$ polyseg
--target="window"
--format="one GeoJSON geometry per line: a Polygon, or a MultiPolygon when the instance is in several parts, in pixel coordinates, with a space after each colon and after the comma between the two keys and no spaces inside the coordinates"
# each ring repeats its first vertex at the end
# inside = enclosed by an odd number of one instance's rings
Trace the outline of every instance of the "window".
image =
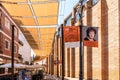
{"type": "Polygon", "coordinates": [[[5,72],[5,68],[0,68],[0,74],[4,74],[5,72]]]}
{"type": "Polygon", "coordinates": [[[0,45],[0,53],[3,53],[2,48],[0,45]]]}
{"type": "Polygon", "coordinates": [[[14,35],[17,36],[17,30],[18,29],[14,28],[14,35]]]}
{"type": "Polygon", "coordinates": [[[12,72],[12,68],[8,68],[8,73],[11,73],[12,72]]]}
{"type": "Polygon", "coordinates": [[[5,48],[9,50],[10,48],[10,42],[7,40],[5,40],[5,48]]]}
{"type": "Polygon", "coordinates": [[[97,4],[99,0],[92,0],[92,5],[93,5],[97,4]]]}
{"type": "Polygon", "coordinates": [[[0,30],[2,28],[1,23],[1,17],[0,20],[0,30]]]}
{"type": "Polygon", "coordinates": [[[2,14],[1,10],[0,13],[0,19],[2,15],[2,14]]]}
{"type": "Polygon", "coordinates": [[[66,21],[66,26],[70,26],[70,21],[71,23],[72,16],[70,16],[66,21]]]}
{"type": "Polygon", "coordinates": [[[76,12],[76,20],[77,22],[80,18],[79,14],[80,13],[76,12]]]}
{"type": "Polygon", "coordinates": [[[8,29],[10,29],[10,22],[5,16],[5,27],[8,29]]]}
{"type": "Polygon", "coordinates": [[[2,12],[0,10],[0,30],[1,28],[1,18],[2,12]]]}
{"type": "Polygon", "coordinates": [[[17,51],[17,45],[14,45],[14,53],[18,52],[17,51]]]}

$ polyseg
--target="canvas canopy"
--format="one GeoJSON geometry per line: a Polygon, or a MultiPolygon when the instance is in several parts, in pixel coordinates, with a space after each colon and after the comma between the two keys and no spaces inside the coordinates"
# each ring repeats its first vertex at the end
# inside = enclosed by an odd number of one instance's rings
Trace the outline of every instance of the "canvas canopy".
{"type": "Polygon", "coordinates": [[[58,22],[58,8],[59,4],[58,0],[0,0],[0,2],[6,9],[9,13],[11,17],[12,17],[14,21],[20,28],[24,35],[31,47],[34,51],[37,56],[40,56],[40,60],[43,59],[49,55],[51,51],[53,39],[54,37],[54,33],[55,33],[58,22]]]}

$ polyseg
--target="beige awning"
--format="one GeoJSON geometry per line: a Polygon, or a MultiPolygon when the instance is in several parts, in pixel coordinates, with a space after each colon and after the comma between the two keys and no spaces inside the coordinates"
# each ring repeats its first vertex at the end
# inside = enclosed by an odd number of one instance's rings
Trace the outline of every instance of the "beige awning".
{"type": "Polygon", "coordinates": [[[0,0],[0,3],[4,6],[11,16],[17,25],[20,26],[21,30],[23,33],[28,42],[34,51],[36,55],[40,56],[43,60],[43,58],[48,56],[50,54],[52,46],[53,38],[54,38],[54,34],[56,30],[58,19],[58,7],[59,5],[58,0],[0,0]]]}

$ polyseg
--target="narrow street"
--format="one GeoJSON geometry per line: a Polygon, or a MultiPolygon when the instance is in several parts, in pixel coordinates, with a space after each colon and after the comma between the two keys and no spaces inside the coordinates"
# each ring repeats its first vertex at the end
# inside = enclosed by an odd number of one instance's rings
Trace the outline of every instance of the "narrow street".
{"type": "MultiPolygon", "coordinates": [[[[44,79],[42,80],[61,80],[61,78],[57,78],[57,77],[49,74],[45,74],[44,77],[44,79]]],[[[67,80],[69,79],[64,79],[67,80]]]]}
{"type": "MultiPolygon", "coordinates": [[[[57,78],[56,76],[48,74],[46,74],[45,73],[44,78],[43,80],[62,80],[61,77],[57,78]]],[[[64,80],[78,80],[80,79],[76,78],[65,77],[64,80]]]]}
{"type": "Polygon", "coordinates": [[[0,80],[120,80],[120,0],[0,0],[0,80]]]}

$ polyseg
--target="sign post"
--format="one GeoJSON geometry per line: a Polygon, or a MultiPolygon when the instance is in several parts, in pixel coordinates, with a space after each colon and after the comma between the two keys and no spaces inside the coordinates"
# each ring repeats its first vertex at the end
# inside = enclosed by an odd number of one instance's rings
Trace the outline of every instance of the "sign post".
{"type": "Polygon", "coordinates": [[[80,22],[80,27],[79,25],[80,29],[80,45],[79,52],[80,50],[79,58],[80,56],[79,62],[80,66],[79,70],[80,68],[79,73],[79,80],[83,80],[84,78],[84,54],[83,50],[84,52],[83,48],[84,48],[82,37],[83,37],[83,23],[82,19],[83,11],[84,8],[86,3],[89,1],[91,1],[93,4],[93,2],[95,3],[90,6],[93,6],[98,3],[99,0],[95,1],[96,0],[80,0],[79,2],[81,7],[80,7],[79,11],[80,9],[79,13],[80,19],[79,18],[80,22]]]}
{"type": "Polygon", "coordinates": [[[63,29],[63,25],[61,25],[62,31],[62,80],[64,80],[64,36],[63,29]]]}
{"type": "Polygon", "coordinates": [[[11,57],[12,57],[11,61],[12,65],[11,63],[12,73],[12,80],[14,80],[14,25],[12,25],[12,44],[11,57]]]}
{"type": "MultiPolygon", "coordinates": [[[[84,78],[84,70],[83,65],[84,67],[84,57],[83,50],[83,46],[82,33],[82,29],[83,25],[82,20],[82,16],[80,14],[80,24],[81,22],[80,27],[80,51],[79,49],[80,53],[80,61],[79,59],[80,65],[80,69],[79,76],[79,80],[83,80],[84,78]]],[[[83,6],[81,12],[81,14],[83,10],[83,6]]]]}

